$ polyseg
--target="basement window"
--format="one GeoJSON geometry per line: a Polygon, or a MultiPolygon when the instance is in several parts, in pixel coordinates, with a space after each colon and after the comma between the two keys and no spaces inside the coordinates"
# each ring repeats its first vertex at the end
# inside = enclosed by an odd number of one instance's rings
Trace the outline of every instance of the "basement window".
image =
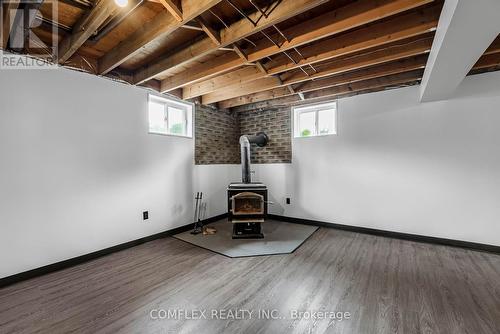
{"type": "Polygon", "coordinates": [[[311,105],[293,107],[294,123],[294,137],[298,138],[301,137],[307,137],[329,135],[333,135],[337,134],[337,101],[327,103],[311,105]]]}
{"type": "Polygon", "coordinates": [[[154,134],[168,135],[186,137],[192,138],[192,118],[193,108],[192,104],[153,95],[149,95],[148,107],[149,115],[149,133],[154,134]]]}

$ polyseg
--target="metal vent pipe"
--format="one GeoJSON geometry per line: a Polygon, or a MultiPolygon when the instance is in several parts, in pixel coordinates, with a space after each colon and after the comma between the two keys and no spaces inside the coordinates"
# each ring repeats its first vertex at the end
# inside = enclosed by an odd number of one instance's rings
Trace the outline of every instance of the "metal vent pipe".
{"type": "Polygon", "coordinates": [[[250,169],[251,165],[251,144],[255,144],[260,147],[263,147],[267,145],[269,138],[264,132],[260,132],[255,135],[242,135],[239,140],[240,144],[241,157],[242,173],[242,183],[251,183],[251,173],[250,169]]]}

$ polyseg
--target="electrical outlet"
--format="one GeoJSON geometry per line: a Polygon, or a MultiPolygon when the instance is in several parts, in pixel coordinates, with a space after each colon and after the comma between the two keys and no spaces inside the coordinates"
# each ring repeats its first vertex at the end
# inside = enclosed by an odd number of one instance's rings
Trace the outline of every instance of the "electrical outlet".
{"type": "Polygon", "coordinates": [[[149,215],[148,211],[144,211],[143,214],[143,220],[148,220],[149,219],[149,215]]]}
{"type": "Polygon", "coordinates": [[[288,196],[286,199],[286,204],[289,204],[287,205],[291,204],[291,200],[288,196]]]}

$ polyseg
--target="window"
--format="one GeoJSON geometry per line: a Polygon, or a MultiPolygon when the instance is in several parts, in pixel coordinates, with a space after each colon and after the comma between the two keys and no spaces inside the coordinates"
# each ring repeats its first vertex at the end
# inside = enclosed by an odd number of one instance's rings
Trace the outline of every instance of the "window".
{"type": "Polygon", "coordinates": [[[294,137],[306,137],[328,135],[332,135],[337,133],[336,124],[337,102],[328,102],[330,103],[293,107],[294,119],[294,137]]]}
{"type": "Polygon", "coordinates": [[[157,134],[181,136],[186,137],[192,137],[192,104],[182,102],[160,97],[153,95],[149,95],[149,101],[148,105],[149,113],[149,133],[157,134]]]}

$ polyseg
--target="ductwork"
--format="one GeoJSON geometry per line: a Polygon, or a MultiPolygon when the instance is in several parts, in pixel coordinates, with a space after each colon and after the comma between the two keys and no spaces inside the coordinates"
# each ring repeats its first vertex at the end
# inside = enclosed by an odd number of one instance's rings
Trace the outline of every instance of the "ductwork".
{"type": "Polygon", "coordinates": [[[255,135],[242,135],[239,140],[240,144],[241,155],[242,177],[242,183],[251,183],[251,173],[250,169],[251,165],[251,144],[255,144],[260,147],[263,147],[267,145],[269,138],[264,132],[260,132],[255,135]]]}

